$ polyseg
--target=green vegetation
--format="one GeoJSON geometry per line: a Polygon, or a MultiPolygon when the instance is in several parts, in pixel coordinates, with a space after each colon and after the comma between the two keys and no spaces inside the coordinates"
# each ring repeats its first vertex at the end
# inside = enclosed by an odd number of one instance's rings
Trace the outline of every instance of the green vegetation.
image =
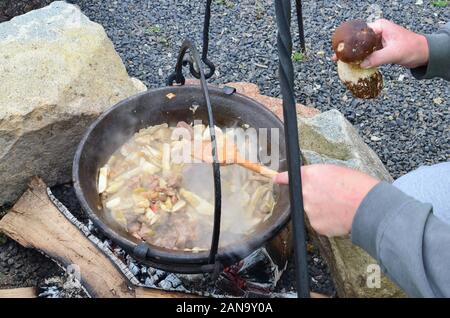
{"type": "Polygon", "coordinates": [[[159,33],[161,32],[161,28],[157,25],[152,25],[154,26],[150,26],[146,28],[145,33],[150,34],[159,33]]]}
{"type": "Polygon", "coordinates": [[[446,7],[450,4],[450,0],[434,0],[433,2],[432,0],[432,5],[436,7],[440,7],[441,8],[446,7]]]}
{"type": "MultiPolygon", "coordinates": [[[[7,213],[11,206],[0,206],[0,220],[7,213]]],[[[7,239],[7,238],[4,234],[0,233],[0,246],[6,243],[7,239]]]]}
{"type": "MultiPolygon", "coordinates": [[[[0,220],[5,216],[11,207],[11,205],[3,205],[5,206],[0,206],[0,220]]],[[[7,237],[2,233],[0,233],[0,246],[6,243],[7,239],[7,237]]]]}
{"type": "Polygon", "coordinates": [[[156,39],[156,42],[163,45],[164,46],[168,47],[169,45],[169,41],[166,37],[162,36],[158,36],[156,39]]]}
{"type": "Polygon", "coordinates": [[[304,52],[299,51],[295,51],[297,52],[294,52],[292,56],[292,60],[295,62],[299,62],[303,61],[305,57],[303,53],[304,52]]]}
{"type": "Polygon", "coordinates": [[[257,20],[259,20],[265,17],[267,13],[266,9],[264,6],[264,5],[263,1],[259,0],[256,0],[254,6],[255,15],[257,20]]]}
{"type": "Polygon", "coordinates": [[[0,246],[6,243],[7,239],[5,235],[1,233],[0,234],[0,246]]]}
{"type": "Polygon", "coordinates": [[[0,220],[5,214],[6,216],[6,214],[11,207],[10,205],[3,205],[5,206],[0,206],[0,220]]]}
{"type": "Polygon", "coordinates": [[[226,7],[227,8],[231,9],[235,7],[235,4],[230,0],[215,0],[215,3],[218,5],[222,5],[226,7]]]}
{"type": "Polygon", "coordinates": [[[146,27],[144,31],[146,33],[145,34],[149,35],[151,39],[155,42],[167,47],[169,46],[169,41],[165,35],[164,37],[163,31],[159,25],[153,25],[146,27]]]}

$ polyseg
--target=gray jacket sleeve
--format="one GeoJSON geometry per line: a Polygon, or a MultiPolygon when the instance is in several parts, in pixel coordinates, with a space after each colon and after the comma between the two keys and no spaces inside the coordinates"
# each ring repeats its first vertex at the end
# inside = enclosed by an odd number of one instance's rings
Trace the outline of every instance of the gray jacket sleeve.
{"type": "Polygon", "coordinates": [[[429,61],[427,65],[412,69],[411,72],[414,77],[418,79],[429,79],[439,77],[450,81],[450,22],[437,32],[437,33],[426,35],[425,36],[427,40],[429,49],[429,61]]]}
{"type": "Polygon", "coordinates": [[[432,214],[432,205],[419,202],[388,183],[380,182],[367,195],[359,207],[355,216],[352,227],[352,242],[364,249],[379,262],[382,270],[409,295],[415,297],[450,297],[450,225],[441,221],[432,214]]]}

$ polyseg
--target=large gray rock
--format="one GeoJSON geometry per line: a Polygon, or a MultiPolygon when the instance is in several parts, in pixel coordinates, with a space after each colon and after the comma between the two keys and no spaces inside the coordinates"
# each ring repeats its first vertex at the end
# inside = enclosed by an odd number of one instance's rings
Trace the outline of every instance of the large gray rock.
{"type": "MultiPolygon", "coordinates": [[[[335,164],[353,168],[371,175],[379,179],[389,182],[393,180],[382,163],[374,152],[364,142],[353,127],[338,110],[331,110],[308,118],[298,117],[302,153],[306,164],[325,163],[335,164]]],[[[369,275],[368,266],[377,263],[373,258],[360,248],[352,244],[349,237],[334,238],[330,239],[322,236],[318,236],[313,233],[316,237],[323,253],[330,267],[336,286],[338,294],[342,297],[403,297],[404,293],[384,275],[381,281],[381,288],[369,288],[366,283],[369,275]]]]}
{"type": "Polygon", "coordinates": [[[49,185],[69,181],[71,177],[71,164],[75,148],[86,128],[100,113],[117,102],[146,89],[142,83],[129,77],[123,64],[101,25],[91,22],[76,6],[58,1],[49,6],[17,17],[0,25],[0,205],[14,201],[25,189],[30,175],[41,175],[49,185]]]}
{"type": "Polygon", "coordinates": [[[338,110],[331,110],[309,118],[300,117],[299,121],[300,137],[303,153],[309,164],[322,163],[330,163],[347,166],[361,171],[383,180],[391,182],[392,178],[374,151],[364,142],[355,129],[338,110]]]}

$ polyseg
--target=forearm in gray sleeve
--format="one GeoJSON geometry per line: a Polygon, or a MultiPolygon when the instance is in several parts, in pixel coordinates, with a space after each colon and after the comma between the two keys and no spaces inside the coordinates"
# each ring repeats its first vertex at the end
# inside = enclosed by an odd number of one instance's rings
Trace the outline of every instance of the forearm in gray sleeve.
{"type": "Polygon", "coordinates": [[[383,271],[409,295],[415,297],[450,297],[450,226],[436,218],[432,212],[432,206],[418,201],[386,182],[381,182],[371,190],[359,207],[352,225],[352,241],[364,249],[378,261],[383,271]]]}
{"type": "Polygon", "coordinates": [[[450,22],[437,32],[437,33],[426,35],[425,36],[427,40],[429,49],[429,61],[427,65],[411,69],[411,72],[414,77],[418,79],[428,79],[438,77],[448,80],[450,80],[450,22]]]}

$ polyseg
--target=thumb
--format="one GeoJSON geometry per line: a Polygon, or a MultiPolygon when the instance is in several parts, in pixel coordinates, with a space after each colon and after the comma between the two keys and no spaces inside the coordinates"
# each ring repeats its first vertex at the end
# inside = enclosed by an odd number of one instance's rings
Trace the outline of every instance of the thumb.
{"type": "Polygon", "coordinates": [[[386,23],[387,21],[383,19],[379,19],[375,21],[370,23],[367,23],[370,28],[377,34],[382,34],[383,32],[383,27],[386,23]]]}
{"type": "Polygon", "coordinates": [[[288,175],[288,171],[277,174],[273,179],[273,182],[279,184],[288,184],[289,182],[288,175]]]}
{"type": "Polygon", "coordinates": [[[380,50],[374,52],[363,61],[360,66],[365,69],[370,68],[377,67],[384,64],[389,64],[393,63],[392,59],[393,55],[391,54],[391,50],[387,47],[380,50]]]}

